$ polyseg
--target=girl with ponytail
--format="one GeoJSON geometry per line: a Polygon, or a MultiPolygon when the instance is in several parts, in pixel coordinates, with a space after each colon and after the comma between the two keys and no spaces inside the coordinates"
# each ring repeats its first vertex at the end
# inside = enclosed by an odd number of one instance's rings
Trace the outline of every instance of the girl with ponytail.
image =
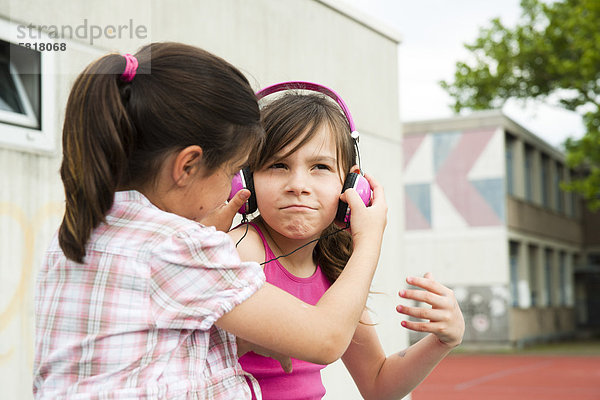
{"type": "Polygon", "coordinates": [[[250,386],[260,398],[257,382],[241,368],[236,359],[248,343],[281,360],[286,369],[290,361],[283,354],[318,363],[331,363],[344,352],[358,323],[377,262],[386,216],[386,207],[382,189],[373,180],[374,204],[367,209],[354,190],[341,196],[352,208],[353,234],[366,239],[354,239],[352,255],[330,291],[318,305],[309,305],[265,282],[264,274],[257,262],[242,262],[230,237],[226,233],[235,214],[251,194],[243,189],[226,205],[233,175],[244,165],[253,164],[264,139],[257,100],[246,78],[230,63],[203,50],[178,43],[155,43],[144,47],[134,55],[109,54],[92,63],[76,79],[67,103],[63,133],[63,160],[60,171],[65,191],[65,216],[46,253],[38,278],[35,292],[36,336],[33,390],[36,399],[242,399],[251,397],[250,386]]]}
{"type": "MultiPolygon", "coordinates": [[[[242,260],[263,262],[266,280],[310,304],[318,304],[345,273],[358,248],[358,240],[371,240],[356,234],[352,219],[352,233],[338,227],[335,222],[339,195],[347,174],[358,171],[356,138],[351,133],[352,122],[347,110],[343,113],[338,105],[345,107],[343,102],[334,103],[330,98],[321,94],[287,91],[284,95],[265,105],[261,111],[266,137],[263,147],[251,166],[256,202],[260,216],[229,233],[236,242],[242,260]]],[[[364,399],[401,399],[416,386],[450,350],[461,342],[464,330],[463,318],[453,292],[427,275],[423,278],[407,278],[408,282],[425,290],[408,290],[400,293],[407,299],[429,302],[435,310],[397,306],[397,310],[405,315],[431,320],[427,322],[403,321],[403,327],[432,334],[401,353],[386,357],[366,309],[342,358],[364,399]]],[[[263,399],[282,400],[320,400],[326,392],[319,372],[325,366],[301,360],[292,360],[292,374],[285,374],[276,362],[248,344],[246,348],[253,350],[239,359],[242,367],[259,381],[263,399]]],[[[269,94],[275,91],[270,87],[263,90],[269,94]]]]}

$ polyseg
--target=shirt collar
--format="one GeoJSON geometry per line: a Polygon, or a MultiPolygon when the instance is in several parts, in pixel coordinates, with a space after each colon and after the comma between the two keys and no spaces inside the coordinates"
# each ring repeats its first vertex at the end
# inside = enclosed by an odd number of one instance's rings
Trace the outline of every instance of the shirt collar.
{"type": "Polygon", "coordinates": [[[115,192],[114,198],[114,202],[134,202],[139,203],[143,205],[152,207],[158,209],[155,205],[151,203],[149,199],[140,192],[136,190],[127,190],[125,191],[119,191],[115,192]]]}

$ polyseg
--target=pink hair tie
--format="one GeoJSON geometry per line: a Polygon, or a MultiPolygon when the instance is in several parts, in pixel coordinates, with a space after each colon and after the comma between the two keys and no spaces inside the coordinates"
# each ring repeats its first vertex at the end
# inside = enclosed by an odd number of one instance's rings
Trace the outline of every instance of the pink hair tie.
{"type": "Polygon", "coordinates": [[[126,64],[125,69],[120,78],[122,81],[127,82],[131,82],[133,79],[135,77],[138,65],[138,61],[133,55],[129,54],[125,54],[124,57],[126,60],[126,64]]]}

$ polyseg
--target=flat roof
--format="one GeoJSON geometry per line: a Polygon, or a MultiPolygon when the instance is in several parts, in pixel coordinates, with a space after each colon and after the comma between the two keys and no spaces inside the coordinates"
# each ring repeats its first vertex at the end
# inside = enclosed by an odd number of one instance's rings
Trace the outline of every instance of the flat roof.
{"type": "Polygon", "coordinates": [[[313,0],[324,5],[342,14],[364,26],[377,33],[389,39],[398,44],[402,43],[402,35],[397,29],[386,22],[374,16],[369,15],[357,8],[347,3],[337,0],[313,0]]]}
{"type": "Polygon", "coordinates": [[[479,128],[496,126],[501,127],[507,132],[520,137],[524,142],[537,148],[542,149],[555,158],[564,161],[565,156],[563,151],[546,142],[543,138],[533,133],[506,115],[499,109],[474,111],[466,115],[459,115],[428,120],[406,122],[402,124],[402,135],[420,134],[431,132],[439,132],[453,130],[475,129],[479,128]]]}

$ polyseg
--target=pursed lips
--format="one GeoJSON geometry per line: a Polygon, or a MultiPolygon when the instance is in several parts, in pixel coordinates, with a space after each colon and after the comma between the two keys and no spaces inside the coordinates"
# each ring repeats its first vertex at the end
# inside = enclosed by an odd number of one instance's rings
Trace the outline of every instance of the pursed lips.
{"type": "Polygon", "coordinates": [[[315,208],[306,205],[300,204],[291,204],[293,205],[288,205],[280,208],[280,209],[285,210],[315,210],[315,208]]]}

